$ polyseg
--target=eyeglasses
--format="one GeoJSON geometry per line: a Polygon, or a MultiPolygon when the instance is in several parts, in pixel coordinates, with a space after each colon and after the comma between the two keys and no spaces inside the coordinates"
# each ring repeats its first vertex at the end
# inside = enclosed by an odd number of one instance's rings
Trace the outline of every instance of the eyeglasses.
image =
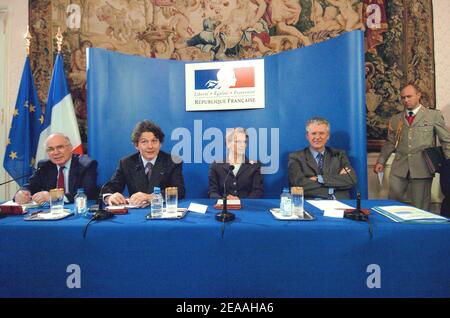
{"type": "Polygon", "coordinates": [[[55,147],[50,147],[46,148],[46,152],[48,153],[52,153],[56,151],[60,152],[64,150],[65,146],[66,147],[70,145],[68,144],[64,145],[59,145],[55,147]]]}

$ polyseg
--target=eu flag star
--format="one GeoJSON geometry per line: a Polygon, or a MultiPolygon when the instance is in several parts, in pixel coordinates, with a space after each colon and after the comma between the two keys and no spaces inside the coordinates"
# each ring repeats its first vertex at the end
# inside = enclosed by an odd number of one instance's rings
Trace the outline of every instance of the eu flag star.
{"type": "Polygon", "coordinates": [[[42,130],[44,119],[30,67],[30,62],[27,56],[25,63],[21,79],[15,106],[10,113],[12,116],[11,126],[7,140],[5,140],[7,144],[7,150],[0,152],[3,157],[3,166],[5,170],[13,179],[17,179],[17,183],[22,186],[27,182],[27,178],[22,178],[23,175],[30,175],[34,170],[34,163],[37,163],[36,154],[38,146],[40,134],[42,130]]]}

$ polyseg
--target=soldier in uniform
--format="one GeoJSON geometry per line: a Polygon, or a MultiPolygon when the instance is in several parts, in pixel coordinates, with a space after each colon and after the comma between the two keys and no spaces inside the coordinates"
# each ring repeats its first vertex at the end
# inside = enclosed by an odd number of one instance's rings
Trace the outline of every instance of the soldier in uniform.
{"type": "Polygon", "coordinates": [[[390,155],[395,151],[395,156],[390,175],[389,183],[390,187],[389,192],[389,198],[398,201],[405,201],[408,185],[411,189],[411,197],[412,205],[425,210],[429,210],[430,199],[431,195],[431,187],[433,176],[427,165],[423,153],[423,149],[436,146],[436,137],[438,138],[446,157],[450,159],[450,133],[446,126],[442,113],[440,111],[427,108],[420,103],[421,92],[414,84],[408,84],[401,91],[401,98],[402,102],[405,107],[404,111],[393,116],[389,123],[388,135],[387,140],[383,146],[374,169],[376,173],[383,172],[386,163],[390,155]]]}

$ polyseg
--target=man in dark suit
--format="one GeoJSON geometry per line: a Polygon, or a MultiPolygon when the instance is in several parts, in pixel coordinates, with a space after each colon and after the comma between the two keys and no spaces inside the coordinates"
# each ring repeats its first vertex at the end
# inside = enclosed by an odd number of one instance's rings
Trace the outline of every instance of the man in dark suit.
{"type": "Polygon", "coordinates": [[[444,196],[444,198],[441,205],[441,213],[439,213],[443,216],[450,217],[450,159],[444,160],[444,164],[440,171],[440,179],[441,191],[444,196]]]}
{"type": "Polygon", "coordinates": [[[288,169],[289,181],[290,187],[299,186],[304,188],[305,198],[341,199],[349,198],[349,190],[355,185],[356,175],[350,163],[345,151],[331,148],[325,146],[330,137],[330,125],[328,121],[322,118],[314,117],[307,122],[306,127],[306,137],[310,144],[308,148],[289,154],[288,169]]]}
{"type": "Polygon", "coordinates": [[[78,188],[83,188],[89,200],[90,199],[96,199],[98,192],[96,184],[97,172],[97,161],[91,159],[85,155],[72,154],[73,149],[69,138],[59,133],[53,133],[46,140],[46,149],[49,159],[40,161],[37,169],[26,184],[16,193],[14,199],[17,203],[22,204],[28,203],[32,200],[37,203],[41,204],[49,201],[49,190],[55,188],[64,188],[65,194],[65,202],[73,203],[78,188]]]}
{"type": "Polygon", "coordinates": [[[125,157],[120,160],[119,165],[111,179],[104,186],[102,192],[103,198],[106,203],[110,205],[117,205],[126,204],[128,200],[121,194],[127,186],[130,197],[129,203],[135,205],[144,206],[150,203],[153,193],[154,186],[160,187],[164,196],[166,187],[178,187],[178,198],[182,199],[185,195],[184,181],[182,173],[182,162],[173,162],[171,155],[160,150],[165,135],[159,127],[146,119],[136,125],[131,136],[132,141],[138,153],[125,157]]]}

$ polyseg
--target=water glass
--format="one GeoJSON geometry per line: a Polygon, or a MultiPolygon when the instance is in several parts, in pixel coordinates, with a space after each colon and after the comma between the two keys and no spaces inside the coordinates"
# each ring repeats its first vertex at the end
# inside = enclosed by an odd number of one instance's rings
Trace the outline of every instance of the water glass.
{"type": "Polygon", "coordinates": [[[291,188],[292,202],[292,214],[296,215],[300,218],[304,219],[304,192],[302,187],[293,187],[291,188]]]}
{"type": "Polygon", "coordinates": [[[52,189],[49,191],[50,195],[50,213],[62,213],[64,209],[64,189],[62,188],[55,188],[57,189],[52,189]]]}
{"type": "Polygon", "coordinates": [[[177,187],[167,187],[165,190],[166,211],[168,213],[176,213],[177,211],[178,197],[178,191],[177,187]]]}

